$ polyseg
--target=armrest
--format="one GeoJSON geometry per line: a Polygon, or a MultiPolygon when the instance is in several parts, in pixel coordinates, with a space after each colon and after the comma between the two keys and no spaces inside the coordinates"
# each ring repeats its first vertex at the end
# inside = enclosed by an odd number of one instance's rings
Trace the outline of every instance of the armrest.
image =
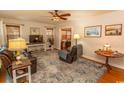
{"type": "Polygon", "coordinates": [[[9,75],[9,76],[13,77],[12,74],[12,65],[9,65],[9,67],[8,65],[6,69],[9,75]]]}
{"type": "Polygon", "coordinates": [[[10,65],[6,68],[8,69],[13,66],[11,65],[10,65]]]}

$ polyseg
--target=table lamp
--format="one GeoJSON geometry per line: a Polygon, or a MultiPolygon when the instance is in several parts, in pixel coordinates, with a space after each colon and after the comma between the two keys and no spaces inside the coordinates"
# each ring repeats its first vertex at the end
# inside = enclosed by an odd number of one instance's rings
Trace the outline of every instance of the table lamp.
{"type": "Polygon", "coordinates": [[[76,40],[75,44],[77,45],[77,40],[80,39],[80,35],[78,34],[74,34],[74,39],[76,40]]]}
{"type": "Polygon", "coordinates": [[[16,58],[18,62],[19,63],[21,62],[19,61],[21,58],[20,54],[21,56],[21,51],[26,48],[27,48],[25,40],[22,38],[18,38],[16,39],[10,39],[9,41],[9,45],[8,46],[9,50],[14,51],[16,51],[16,58]]]}

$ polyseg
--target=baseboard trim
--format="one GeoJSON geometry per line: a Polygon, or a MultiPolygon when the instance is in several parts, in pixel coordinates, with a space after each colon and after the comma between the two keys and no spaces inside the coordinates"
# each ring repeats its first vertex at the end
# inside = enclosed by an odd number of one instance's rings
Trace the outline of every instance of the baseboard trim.
{"type": "MultiPolygon", "coordinates": [[[[96,63],[104,65],[102,64],[105,64],[99,61],[96,61],[92,59],[82,56],[80,57],[91,61],[92,61],[96,63]]],[[[120,68],[110,65],[113,69],[114,68],[121,70],[124,70],[124,69],[120,68]]]]}
{"type": "Polygon", "coordinates": [[[100,64],[104,64],[104,63],[97,61],[94,60],[83,56],[80,57],[94,62],[100,64]]]}
{"type": "Polygon", "coordinates": [[[61,49],[55,48],[53,49],[58,50],[59,50],[61,49]]]}

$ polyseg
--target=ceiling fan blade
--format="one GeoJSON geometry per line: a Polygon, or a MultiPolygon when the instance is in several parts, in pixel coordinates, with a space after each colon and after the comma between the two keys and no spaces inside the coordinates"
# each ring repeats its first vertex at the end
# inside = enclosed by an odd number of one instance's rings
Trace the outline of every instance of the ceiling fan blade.
{"type": "Polygon", "coordinates": [[[54,16],[54,13],[53,12],[49,12],[50,14],[54,16]]]}
{"type": "Polygon", "coordinates": [[[68,19],[63,16],[71,16],[71,14],[70,13],[60,14],[59,15],[58,10],[54,10],[54,12],[50,12],[52,11],[48,12],[53,16],[53,19],[51,20],[55,20],[55,21],[60,19],[62,20],[66,20],[68,19]]]}
{"type": "Polygon", "coordinates": [[[70,13],[67,13],[59,15],[60,16],[71,16],[71,14],[70,13]]]}
{"type": "Polygon", "coordinates": [[[60,17],[60,19],[65,20],[67,20],[67,18],[60,17]]]}
{"type": "Polygon", "coordinates": [[[58,10],[55,10],[55,16],[59,17],[58,10]]]}

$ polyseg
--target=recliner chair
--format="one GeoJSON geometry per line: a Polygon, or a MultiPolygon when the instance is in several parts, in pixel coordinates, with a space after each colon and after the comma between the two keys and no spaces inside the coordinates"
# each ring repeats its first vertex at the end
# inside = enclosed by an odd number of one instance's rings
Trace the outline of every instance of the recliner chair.
{"type": "Polygon", "coordinates": [[[76,61],[76,59],[80,57],[83,53],[82,46],[81,44],[76,45],[78,46],[73,46],[70,52],[66,50],[61,50],[58,52],[59,58],[59,59],[64,61],[68,63],[73,63],[71,62],[76,61]]]}

